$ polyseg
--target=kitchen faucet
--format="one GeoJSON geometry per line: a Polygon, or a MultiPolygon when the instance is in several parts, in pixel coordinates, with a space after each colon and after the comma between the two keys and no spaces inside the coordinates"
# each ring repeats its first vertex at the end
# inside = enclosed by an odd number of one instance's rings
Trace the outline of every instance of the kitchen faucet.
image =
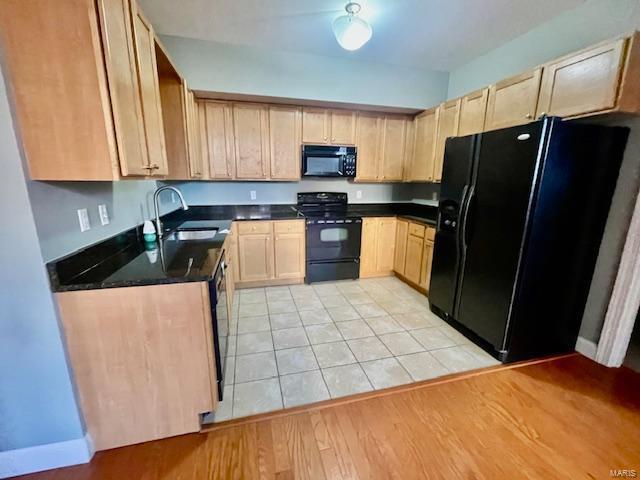
{"type": "Polygon", "coordinates": [[[170,190],[176,193],[180,200],[182,209],[186,211],[189,208],[180,190],[175,187],[171,186],[163,186],[158,188],[155,192],[153,197],[155,212],[155,219],[156,227],[158,238],[162,238],[163,236],[162,224],[160,219],[159,208],[159,195],[162,191],[166,190],[170,190]]]}

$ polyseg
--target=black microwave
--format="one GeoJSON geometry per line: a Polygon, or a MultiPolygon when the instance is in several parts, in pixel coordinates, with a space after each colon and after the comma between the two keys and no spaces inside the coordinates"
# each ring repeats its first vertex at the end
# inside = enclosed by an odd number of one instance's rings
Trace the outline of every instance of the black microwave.
{"type": "Polygon", "coordinates": [[[351,178],[356,176],[356,147],[316,145],[303,145],[302,150],[302,177],[340,177],[351,178]]]}

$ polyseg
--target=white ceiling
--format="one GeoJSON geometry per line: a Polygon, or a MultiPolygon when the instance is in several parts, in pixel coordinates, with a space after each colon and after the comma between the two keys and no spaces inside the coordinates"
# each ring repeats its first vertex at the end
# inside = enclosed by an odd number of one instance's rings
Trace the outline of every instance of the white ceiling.
{"type": "Polygon", "coordinates": [[[439,70],[450,70],[526,32],[537,25],[565,11],[582,4],[586,0],[360,0],[363,7],[361,16],[371,22],[374,32],[372,40],[358,52],[346,52],[337,45],[331,30],[331,20],[342,14],[345,0],[139,0],[142,8],[160,34],[171,35],[278,50],[353,58],[399,65],[439,70]]]}

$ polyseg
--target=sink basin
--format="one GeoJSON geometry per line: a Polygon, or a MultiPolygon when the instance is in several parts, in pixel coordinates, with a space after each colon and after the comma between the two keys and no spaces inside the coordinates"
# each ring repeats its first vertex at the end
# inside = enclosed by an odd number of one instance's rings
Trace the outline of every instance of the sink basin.
{"type": "Polygon", "coordinates": [[[213,239],[216,235],[219,229],[215,228],[214,229],[198,230],[178,230],[171,233],[168,237],[169,240],[187,241],[192,240],[206,240],[213,239]]]}

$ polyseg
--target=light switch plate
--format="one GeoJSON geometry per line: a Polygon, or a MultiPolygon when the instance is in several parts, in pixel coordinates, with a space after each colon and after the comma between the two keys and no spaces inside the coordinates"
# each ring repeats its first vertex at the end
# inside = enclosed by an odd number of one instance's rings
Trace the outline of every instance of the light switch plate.
{"type": "Polygon", "coordinates": [[[79,220],[80,228],[80,232],[84,232],[91,229],[88,214],[88,212],[86,208],[82,208],[84,209],[78,209],[77,212],[79,220]]]}
{"type": "Polygon", "coordinates": [[[98,206],[98,210],[101,223],[104,226],[109,224],[110,222],[107,206],[104,204],[102,204],[98,206]]]}
{"type": "Polygon", "coordinates": [[[252,200],[256,200],[256,191],[252,190],[250,192],[250,199],[252,200]]]}
{"type": "Polygon", "coordinates": [[[358,199],[362,199],[362,190],[357,190],[356,193],[356,198],[358,199]]]}

